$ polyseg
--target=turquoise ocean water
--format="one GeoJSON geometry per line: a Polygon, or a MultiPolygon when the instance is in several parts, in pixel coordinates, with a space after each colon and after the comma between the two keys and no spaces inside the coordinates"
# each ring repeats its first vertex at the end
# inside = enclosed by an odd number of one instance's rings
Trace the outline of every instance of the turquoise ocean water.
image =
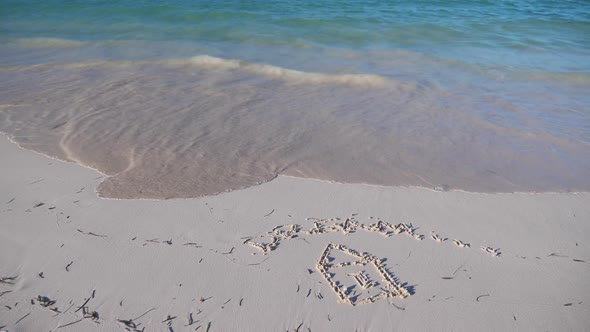
{"type": "MultiPolygon", "coordinates": [[[[507,0],[495,1],[355,1],[346,0],[298,1],[77,1],[5,1],[0,4],[1,35],[3,43],[15,39],[38,38],[55,38],[91,42],[120,42],[177,43],[178,50],[165,46],[159,49],[157,45],[136,54],[99,54],[104,57],[127,57],[190,56],[194,50],[207,51],[215,55],[254,60],[280,61],[273,52],[315,52],[316,48],[336,48],[355,51],[404,50],[432,56],[485,65],[512,66],[543,71],[589,73],[588,51],[590,39],[590,4],[586,1],[507,0]]],[[[368,64],[359,64],[359,69],[370,70],[368,64]]]]}
{"type": "MultiPolygon", "coordinates": [[[[268,166],[247,166],[254,178],[212,189],[219,191],[265,181],[280,173],[342,181],[428,186],[448,182],[452,187],[480,191],[545,190],[590,190],[590,1],[519,0],[475,1],[355,1],[349,0],[283,1],[14,1],[0,1],[0,60],[3,109],[1,129],[19,141],[19,131],[40,130],[32,117],[41,114],[49,122],[67,117],[54,111],[31,110],[28,117],[9,105],[29,103],[24,95],[60,94],[71,96],[76,90],[62,82],[74,79],[89,90],[103,84],[115,84],[109,77],[137,93],[148,89],[131,78],[151,76],[151,93],[163,97],[197,82],[185,77],[190,69],[204,75],[199,82],[222,92],[251,79],[238,89],[255,87],[259,93],[270,82],[294,79],[292,86],[282,85],[269,96],[243,97],[270,109],[260,97],[271,101],[277,113],[256,115],[262,124],[267,119],[278,128],[292,130],[287,121],[311,98],[316,109],[327,109],[326,113],[296,124],[300,128],[280,140],[286,150],[273,146],[274,155],[255,155],[252,160],[268,166]],[[397,136],[378,137],[389,145],[365,142],[376,151],[392,148],[390,158],[373,157],[373,162],[330,172],[327,160],[317,161],[315,156],[326,152],[300,152],[299,146],[326,139],[313,131],[319,121],[338,124],[324,130],[346,136],[339,131],[349,127],[354,143],[376,132],[403,131],[406,138],[415,135],[425,148],[410,146],[397,136]],[[366,87],[345,91],[335,86],[320,96],[304,90],[301,73],[335,78],[337,83],[376,78],[413,86],[413,92],[368,91],[366,87]],[[373,175],[382,165],[393,165],[395,176],[373,175]],[[104,64],[127,64],[128,80],[117,70],[104,64]],[[101,63],[92,69],[73,69],[72,64],[101,63]],[[23,93],[32,81],[46,81],[44,85],[23,93]],[[216,70],[228,75],[229,69],[236,77],[211,78],[216,70]],[[446,137],[450,146],[432,146],[446,137]],[[356,98],[344,104],[339,95],[356,98]],[[483,180],[492,174],[502,180],[483,180]],[[465,178],[452,175],[458,172],[468,173],[465,178]],[[417,159],[411,153],[432,156],[417,159]],[[367,174],[354,173],[365,166],[367,174]],[[106,75],[110,69],[120,76],[106,75]],[[258,176],[261,167],[266,175],[258,176]]],[[[33,149],[111,170],[99,161],[65,155],[56,148],[21,139],[21,143],[33,149]]],[[[331,163],[343,163],[354,154],[335,148],[331,163]]],[[[154,112],[175,103],[191,104],[189,95],[154,106],[154,112]]],[[[177,139],[198,142],[201,150],[211,142],[197,134],[177,139]]],[[[69,110],[69,131],[58,135],[73,135],[77,129],[73,110],[69,110]]],[[[261,132],[265,128],[241,128],[249,120],[244,114],[238,130],[261,132]]],[[[137,138],[124,140],[126,147],[146,144],[137,138]]],[[[332,79],[315,79],[323,89],[332,79]]],[[[118,109],[134,109],[135,104],[117,105],[118,109]]],[[[137,126],[150,129],[155,124],[146,122],[137,126]]],[[[95,106],[98,95],[85,101],[95,106]]],[[[193,108],[193,117],[205,106],[193,108]]],[[[239,155],[240,147],[226,152],[239,155]]],[[[219,109],[231,107],[220,101],[219,109]]],[[[178,151],[178,146],[160,148],[178,151]]],[[[362,145],[350,150],[362,151],[362,145]]],[[[194,152],[189,159],[202,154],[194,152]]]]}

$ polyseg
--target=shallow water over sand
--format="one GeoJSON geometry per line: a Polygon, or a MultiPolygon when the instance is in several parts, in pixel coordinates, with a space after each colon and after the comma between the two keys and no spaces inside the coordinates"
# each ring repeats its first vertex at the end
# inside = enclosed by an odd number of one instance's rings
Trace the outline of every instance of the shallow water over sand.
{"type": "Polygon", "coordinates": [[[0,129],[26,148],[93,167],[109,175],[99,189],[102,196],[168,198],[207,195],[261,183],[283,174],[344,182],[435,187],[441,185],[472,191],[547,191],[590,190],[590,6],[588,1],[511,0],[445,1],[422,0],[372,1],[345,0],[219,1],[188,0],[151,1],[4,1],[0,2],[0,129]]]}
{"type": "MultiPolygon", "coordinates": [[[[522,88],[518,82],[510,82],[510,93],[498,94],[468,84],[448,86],[375,75],[305,73],[274,66],[200,56],[184,59],[141,61],[104,61],[24,66],[4,66],[0,71],[0,131],[7,133],[23,147],[95,168],[110,176],[97,188],[102,196],[118,198],[178,198],[213,194],[266,182],[280,174],[353,183],[432,187],[443,184],[451,188],[485,192],[590,190],[588,124],[570,125],[576,113],[567,113],[566,105],[576,108],[582,122],[588,119],[589,110],[583,99],[557,100],[558,94],[544,95],[539,88],[522,88]],[[532,111],[544,114],[534,118],[532,111]]],[[[577,81],[566,75],[573,92],[590,86],[584,77],[577,81]]]]}

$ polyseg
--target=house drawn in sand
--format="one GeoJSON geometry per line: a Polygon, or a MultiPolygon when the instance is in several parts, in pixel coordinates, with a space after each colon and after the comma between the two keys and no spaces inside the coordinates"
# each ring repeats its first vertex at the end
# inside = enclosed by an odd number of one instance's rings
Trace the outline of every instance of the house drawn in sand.
{"type": "Polygon", "coordinates": [[[383,264],[383,260],[377,258],[367,253],[360,253],[345,246],[330,243],[324,251],[316,267],[324,277],[332,289],[339,297],[341,302],[356,305],[375,302],[377,300],[396,296],[404,298],[410,295],[409,290],[399,283],[393,275],[387,271],[383,264]]]}

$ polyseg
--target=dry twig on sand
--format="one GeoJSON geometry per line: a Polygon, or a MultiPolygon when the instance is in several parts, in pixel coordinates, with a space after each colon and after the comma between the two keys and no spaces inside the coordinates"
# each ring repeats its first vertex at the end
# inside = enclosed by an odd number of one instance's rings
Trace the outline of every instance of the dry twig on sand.
{"type": "Polygon", "coordinates": [[[487,297],[491,295],[489,294],[485,294],[478,296],[476,299],[477,302],[481,302],[478,300],[483,297],[487,297]]]}

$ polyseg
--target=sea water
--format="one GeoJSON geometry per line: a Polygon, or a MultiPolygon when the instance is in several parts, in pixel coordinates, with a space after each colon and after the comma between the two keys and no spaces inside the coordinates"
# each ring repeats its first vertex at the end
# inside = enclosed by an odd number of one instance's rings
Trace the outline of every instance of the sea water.
{"type": "Polygon", "coordinates": [[[403,186],[445,187],[486,192],[590,190],[590,1],[507,0],[503,1],[358,1],[347,0],[283,1],[0,1],[0,129],[23,147],[95,168],[110,176],[98,187],[102,196],[125,198],[169,198],[208,195],[266,182],[280,174],[343,182],[403,186]]]}

